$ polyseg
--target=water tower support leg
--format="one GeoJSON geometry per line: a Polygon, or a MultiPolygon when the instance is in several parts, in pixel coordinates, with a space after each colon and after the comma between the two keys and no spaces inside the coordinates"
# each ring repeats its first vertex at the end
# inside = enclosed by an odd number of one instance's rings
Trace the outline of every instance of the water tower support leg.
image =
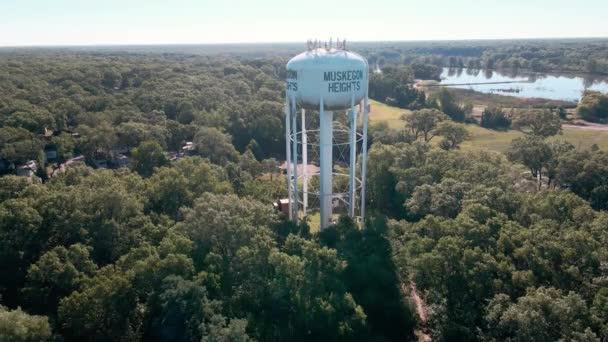
{"type": "Polygon", "coordinates": [[[332,216],[333,188],[332,184],[333,152],[333,112],[324,110],[323,102],[321,102],[320,111],[320,192],[321,229],[327,228],[331,224],[332,216]]]}
{"type": "Polygon", "coordinates": [[[350,163],[349,170],[349,215],[352,219],[355,217],[356,197],[356,182],[355,178],[356,160],[356,127],[357,113],[355,109],[354,98],[353,94],[351,102],[351,106],[349,114],[350,129],[349,134],[349,142],[350,154],[349,159],[350,163]]]}
{"type": "Polygon", "coordinates": [[[303,187],[302,191],[303,199],[303,216],[306,216],[307,212],[308,202],[308,169],[307,146],[307,137],[305,117],[305,110],[303,107],[301,114],[301,120],[302,142],[302,158],[303,170],[302,174],[303,182],[303,187]]]}
{"type": "Polygon", "coordinates": [[[293,144],[292,146],[293,150],[292,154],[294,171],[293,169],[293,185],[294,193],[293,197],[294,209],[294,220],[296,224],[298,223],[299,209],[298,177],[297,167],[298,163],[298,152],[297,123],[297,115],[295,99],[292,96],[291,118],[292,116],[292,130],[293,144]]]}
{"type": "Polygon", "coordinates": [[[288,201],[288,216],[291,221],[292,217],[293,211],[292,206],[292,194],[291,171],[291,142],[290,135],[291,131],[290,124],[290,120],[291,104],[288,97],[286,97],[285,110],[285,129],[286,151],[286,171],[287,179],[288,201]]]}
{"type": "Polygon", "coordinates": [[[361,198],[360,215],[363,222],[365,218],[365,210],[366,178],[367,151],[367,139],[368,117],[368,111],[369,107],[368,100],[368,96],[367,91],[364,99],[363,118],[363,124],[362,153],[362,157],[361,164],[362,162],[361,179],[361,198]]]}

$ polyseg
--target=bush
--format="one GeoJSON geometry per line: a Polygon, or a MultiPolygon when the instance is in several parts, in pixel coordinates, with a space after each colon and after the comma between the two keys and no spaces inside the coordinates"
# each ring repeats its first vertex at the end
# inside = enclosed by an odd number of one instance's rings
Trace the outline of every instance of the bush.
{"type": "Polygon", "coordinates": [[[599,122],[604,123],[608,121],[608,94],[603,94],[597,91],[585,91],[581,100],[577,108],[577,114],[585,120],[595,122],[599,122]]]}
{"type": "Polygon", "coordinates": [[[0,305],[0,341],[45,341],[50,339],[52,334],[47,316],[35,316],[29,315],[19,308],[11,311],[0,305]]]}
{"type": "Polygon", "coordinates": [[[508,130],[511,126],[511,119],[509,119],[501,108],[493,107],[488,107],[483,111],[480,125],[485,128],[501,130],[508,130]]]}

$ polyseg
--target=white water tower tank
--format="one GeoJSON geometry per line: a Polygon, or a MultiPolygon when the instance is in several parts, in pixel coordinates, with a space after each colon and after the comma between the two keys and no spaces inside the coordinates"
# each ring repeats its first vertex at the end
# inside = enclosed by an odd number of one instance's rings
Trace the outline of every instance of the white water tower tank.
{"type": "Polygon", "coordinates": [[[286,145],[289,204],[289,217],[297,221],[299,216],[306,216],[309,211],[308,194],[315,196],[319,199],[320,223],[321,230],[327,227],[334,221],[333,208],[341,202],[348,208],[348,216],[363,220],[365,211],[365,186],[367,151],[368,93],[369,68],[366,59],[355,53],[345,50],[345,42],[333,48],[331,43],[323,47],[309,43],[308,50],[292,58],[286,65],[286,145]],[[318,150],[319,162],[319,191],[310,191],[308,185],[308,147],[318,150]],[[333,177],[348,176],[348,191],[336,191],[334,182],[333,177]],[[305,113],[307,109],[318,111],[319,119],[314,121],[317,126],[307,127],[305,113]],[[334,128],[334,111],[347,117],[347,128],[334,128]],[[334,151],[343,151],[344,146],[348,146],[349,153],[338,152],[338,157],[346,160],[336,160],[340,165],[340,170],[334,170],[334,151]],[[334,134],[334,129],[343,136],[345,132],[349,138],[345,141],[339,141],[334,134]],[[301,110],[301,125],[297,119],[298,106],[301,110]],[[303,166],[301,176],[296,166],[301,162],[303,166]],[[310,134],[318,134],[318,139],[309,140],[310,134]],[[358,122],[362,122],[362,129],[358,132],[358,122]],[[361,147],[361,153],[358,157],[357,145],[361,147]],[[301,202],[303,209],[300,213],[299,207],[301,202]],[[341,170],[347,170],[348,174],[343,174],[341,170]],[[362,163],[356,162],[359,157],[362,163]],[[300,185],[302,189],[300,198],[300,185]],[[301,153],[301,159],[297,156],[301,153]]]}
{"type": "Polygon", "coordinates": [[[321,98],[323,98],[324,106],[327,110],[349,108],[354,99],[354,103],[359,103],[366,95],[368,83],[368,65],[366,60],[358,54],[346,50],[318,48],[301,53],[290,60],[287,64],[287,93],[290,98],[294,98],[299,105],[308,109],[319,109],[321,98]]]}

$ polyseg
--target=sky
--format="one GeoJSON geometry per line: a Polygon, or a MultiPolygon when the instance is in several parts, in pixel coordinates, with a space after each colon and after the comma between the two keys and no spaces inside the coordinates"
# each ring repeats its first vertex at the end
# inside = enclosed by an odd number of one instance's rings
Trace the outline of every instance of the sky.
{"type": "Polygon", "coordinates": [[[181,44],[263,42],[302,42],[310,38],[326,40],[330,37],[345,38],[350,41],[449,40],[478,39],[589,37],[608,37],[608,0],[349,0],[303,0],[297,1],[275,0],[169,0],[0,0],[0,46],[72,45],[159,44],[181,44]]]}

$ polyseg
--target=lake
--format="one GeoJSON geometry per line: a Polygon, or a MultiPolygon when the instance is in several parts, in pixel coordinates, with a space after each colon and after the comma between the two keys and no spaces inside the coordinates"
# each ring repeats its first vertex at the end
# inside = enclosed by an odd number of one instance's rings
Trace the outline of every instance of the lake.
{"type": "Polygon", "coordinates": [[[462,68],[443,68],[441,76],[441,83],[455,88],[470,89],[480,92],[519,97],[534,98],[541,98],[577,102],[581,97],[584,90],[590,89],[608,93],[608,77],[585,75],[573,75],[546,74],[526,72],[498,70],[478,70],[462,68]]]}

